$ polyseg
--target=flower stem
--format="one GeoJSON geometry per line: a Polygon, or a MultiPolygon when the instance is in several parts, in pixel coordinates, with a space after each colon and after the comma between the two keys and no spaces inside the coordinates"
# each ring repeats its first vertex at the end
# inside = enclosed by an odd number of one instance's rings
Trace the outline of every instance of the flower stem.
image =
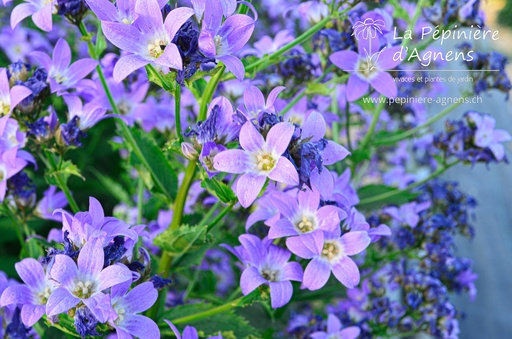
{"type": "Polygon", "coordinates": [[[149,64],[145,66],[147,73],[149,74],[153,74],[160,82],[162,84],[162,88],[167,91],[169,92],[173,91],[173,86],[167,82],[167,81],[160,73],[157,69],[156,70],[152,64],[149,64]]]}
{"type": "Polygon", "coordinates": [[[201,100],[198,121],[205,121],[207,112],[208,104],[212,99],[214,93],[223,74],[225,69],[225,65],[221,65],[219,71],[213,76],[211,78],[206,87],[201,100]]]}
{"type": "Polygon", "coordinates": [[[180,143],[183,142],[182,130],[181,123],[181,113],[180,115],[181,109],[181,86],[178,84],[176,84],[175,93],[175,118],[176,132],[180,143]]]}
{"type": "MultiPolygon", "coordinates": [[[[392,144],[410,137],[421,130],[425,128],[430,126],[444,117],[459,106],[461,105],[464,100],[461,100],[455,103],[454,103],[448,107],[437,114],[428,119],[425,123],[412,129],[408,130],[396,135],[385,138],[375,140],[375,145],[385,145],[392,144]]],[[[461,98],[464,99],[465,97],[461,98]]]]}
{"type": "Polygon", "coordinates": [[[367,132],[360,144],[358,149],[365,149],[368,145],[370,142],[374,132],[377,124],[379,120],[380,116],[385,104],[385,100],[381,95],[380,99],[382,99],[382,100],[376,108],[375,112],[374,112],[372,120],[367,132]]]}
{"type": "Polygon", "coordinates": [[[55,177],[57,181],[59,187],[64,193],[69,204],[71,208],[74,213],[78,213],[80,210],[74,198],[71,193],[66,181],[61,175],[59,172],[59,169],[52,154],[47,151],[45,151],[46,156],[51,170],[55,173],[55,177]]]}
{"type": "Polygon", "coordinates": [[[411,190],[422,185],[427,182],[439,176],[445,172],[445,171],[454,166],[460,162],[460,160],[456,160],[451,163],[439,168],[435,171],[428,177],[422,180],[416,182],[400,190],[396,190],[388,192],[373,196],[369,198],[363,199],[359,202],[358,206],[378,202],[383,201],[390,198],[400,194],[411,190]]]}

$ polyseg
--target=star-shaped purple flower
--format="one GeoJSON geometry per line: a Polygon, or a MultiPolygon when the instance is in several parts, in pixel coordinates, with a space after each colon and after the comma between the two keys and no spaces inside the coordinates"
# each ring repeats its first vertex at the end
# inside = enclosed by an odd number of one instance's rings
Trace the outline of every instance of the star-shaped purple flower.
{"type": "Polygon", "coordinates": [[[71,64],[71,50],[68,43],[63,39],[59,39],[56,44],[51,59],[49,55],[43,52],[37,51],[30,53],[30,57],[41,64],[48,72],[49,80],[52,93],[69,89],[75,87],[78,82],[94,70],[98,63],[95,59],[87,58],[81,59],[71,64]]]}
{"type": "Polygon", "coordinates": [[[32,91],[28,88],[24,86],[20,85],[16,85],[10,88],[9,81],[7,75],[7,70],[4,68],[0,68],[0,116],[4,116],[9,114],[14,108],[17,105],[25,98],[32,94],[32,91]]]}
{"type": "Polygon", "coordinates": [[[313,339],[356,339],[359,335],[361,331],[359,327],[353,326],[342,329],[342,325],[339,319],[333,314],[329,314],[327,321],[327,328],[326,332],[319,331],[311,334],[310,337],[313,339]]]}
{"type": "Polygon", "coordinates": [[[94,299],[103,295],[102,291],[116,285],[132,279],[132,273],[127,267],[121,264],[116,264],[103,269],[104,263],[104,252],[101,239],[92,239],[85,243],[79,253],[77,263],[67,255],[61,254],[56,255],[50,273],[51,279],[57,282],[60,286],[53,291],[48,300],[46,307],[46,315],[51,316],[66,312],[77,305],[82,301],[96,317],[96,302],[94,299]]]}
{"type": "Polygon", "coordinates": [[[477,127],[474,138],[474,142],[476,146],[484,148],[489,148],[496,158],[499,161],[503,159],[505,155],[505,150],[502,143],[512,140],[511,135],[507,131],[500,129],[495,129],[495,119],[489,115],[483,115],[476,112],[469,112],[467,115],[477,127]]]}
{"type": "Polygon", "coordinates": [[[240,286],[244,295],[248,294],[258,287],[263,284],[268,284],[270,289],[271,304],[272,308],[278,308],[283,306],[289,302],[292,296],[293,288],[290,280],[297,281],[302,281],[303,272],[301,266],[295,262],[288,262],[291,255],[289,251],[274,245],[268,241],[264,242],[257,237],[249,234],[239,236],[239,240],[244,250],[245,264],[248,266],[241,275],[240,286]]]}
{"type": "Polygon", "coordinates": [[[346,233],[340,237],[340,228],[335,232],[331,233],[321,232],[315,232],[298,237],[292,237],[287,239],[286,244],[288,248],[295,254],[305,259],[312,259],[307,266],[304,273],[303,286],[311,290],[317,290],[323,287],[327,282],[332,271],[336,278],[344,285],[349,288],[353,288],[359,283],[360,277],[359,269],[353,260],[349,257],[364,251],[371,241],[366,231],[355,231],[346,233]]]}
{"type": "Polygon", "coordinates": [[[213,160],[215,169],[219,171],[238,174],[243,174],[238,180],[236,187],[236,193],[241,205],[246,208],[252,204],[260,192],[265,183],[267,177],[278,182],[290,185],[297,185],[299,181],[297,172],[291,162],[281,155],[286,151],[295,129],[291,123],[284,122],[274,125],[269,131],[265,140],[252,123],[248,121],[243,126],[240,132],[239,142],[243,150],[237,149],[230,149],[217,154],[213,160]]]}
{"type": "Polygon", "coordinates": [[[54,0],[25,0],[25,2],[20,4],[14,8],[11,14],[11,28],[14,29],[22,20],[31,15],[35,25],[44,31],[48,32],[52,31],[52,12],[55,5],[54,0]]]}
{"type": "Polygon", "coordinates": [[[405,204],[399,207],[390,206],[383,209],[382,213],[389,215],[394,219],[399,222],[403,224],[409,225],[411,228],[415,228],[420,220],[419,214],[429,208],[431,205],[430,201],[421,203],[413,202],[405,204]]]}
{"type": "Polygon", "coordinates": [[[179,28],[195,13],[192,9],[184,7],[175,9],[168,13],[164,23],[158,0],[148,0],[136,2],[135,12],[139,15],[131,25],[122,23],[102,21],[102,28],[107,39],[117,47],[130,53],[121,57],[114,67],[113,77],[116,82],[120,82],[134,71],[148,64],[153,63],[162,66],[180,70],[182,69],[182,60],[176,45],[171,42],[179,28]]]}

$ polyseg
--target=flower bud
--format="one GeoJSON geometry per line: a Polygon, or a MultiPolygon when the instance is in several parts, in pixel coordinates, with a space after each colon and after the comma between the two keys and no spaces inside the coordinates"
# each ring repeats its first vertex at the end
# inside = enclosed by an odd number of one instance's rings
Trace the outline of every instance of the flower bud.
{"type": "Polygon", "coordinates": [[[186,142],[182,142],[181,145],[181,149],[184,156],[190,160],[195,160],[197,159],[199,155],[197,151],[193,146],[192,144],[186,142]]]}

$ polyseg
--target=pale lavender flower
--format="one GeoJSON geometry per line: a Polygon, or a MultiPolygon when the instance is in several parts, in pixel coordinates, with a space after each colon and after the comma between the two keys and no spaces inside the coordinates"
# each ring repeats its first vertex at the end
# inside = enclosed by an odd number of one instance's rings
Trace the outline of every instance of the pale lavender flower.
{"type": "Polygon", "coordinates": [[[355,101],[368,92],[370,84],[377,92],[387,97],[397,97],[397,86],[391,75],[385,71],[392,69],[401,63],[401,58],[394,58],[395,53],[400,52],[400,47],[385,48],[379,51],[377,46],[372,46],[370,51],[364,51],[361,44],[359,47],[359,54],[355,52],[346,50],[333,53],[330,57],[331,62],[345,71],[351,73],[347,83],[346,95],[348,101],[355,101]]]}
{"type": "Polygon", "coordinates": [[[328,6],[324,3],[319,1],[307,1],[300,4],[297,8],[298,12],[301,17],[309,22],[309,23],[314,24],[320,21],[329,15],[329,10],[328,6]]]}
{"type": "Polygon", "coordinates": [[[130,339],[134,336],[139,338],[156,339],[160,338],[160,332],[157,325],[152,319],[138,314],[147,310],[154,304],[158,297],[158,293],[152,282],[145,282],[133,288],[127,294],[131,281],[116,285],[111,288],[111,303],[116,315],[115,319],[110,319],[109,324],[115,328],[117,333],[118,338],[130,339]]]}
{"type": "Polygon", "coordinates": [[[43,198],[39,201],[36,207],[35,212],[38,216],[44,219],[48,220],[52,220],[60,222],[62,221],[62,216],[58,214],[52,214],[57,209],[61,209],[67,206],[68,202],[64,193],[65,192],[57,192],[57,186],[50,186],[43,194],[43,198]]]}
{"type": "Polygon", "coordinates": [[[510,134],[506,131],[502,129],[495,129],[495,119],[489,115],[484,115],[474,112],[469,112],[467,115],[477,127],[474,138],[474,142],[476,146],[484,148],[489,148],[496,158],[499,161],[503,159],[505,155],[505,150],[502,143],[512,140],[510,134]]]}
{"type": "MultiPolygon", "coordinates": [[[[196,18],[199,23],[202,19],[205,11],[206,4],[209,0],[190,0],[191,3],[194,9],[196,18]]],[[[235,12],[237,4],[237,0],[219,0],[220,4],[222,7],[222,11],[224,16],[227,17],[231,15],[235,12]]]]}
{"type": "Polygon", "coordinates": [[[63,39],[59,39],[56,44],[51,57],[46,53],[37,51],[30,53],[30,57],[42,65],[47,70],[52,93],[59,91],[63,91],[74,87],[82,79],[94,70],[98,63],[96,60],[89,58],[83,58],[71,64],[71,50],[67,41],[63,39]]]}
{"type": "Polygon", "coordinates": [[[32,94],[32,91],[28,88],[24,86],[20,85],[16,85],[10,88],[9,81],[7,75],[7,70],[4,68],[0,68],[0,116],[4,116],[9,114],[14,108],[17,105],[25,98],[32,94]]]}
{"type": "Polygon", "coordinates": [[[135,11],[138,15],[137,19],[130,25],[114,22],[102,22],[103,31],[108,40],[120,49],[130,53],[121,57],[114,67],[113,77],[116,82],[120,82],[130,74],[136,70],[148,64],[153,63],[162,66],[180,70],[182,69],[182,61],[177,46],[171,42],[179,28],[195,13],[192,9],[183,7],[171,11],[167,16],[164,23],[159,3],[155,0],[148,0],[146,1],[138,1],[135,6],[135,11]]]}
{"type": "Polygon", "coordinates": [[[268,235],[269,239],[273,239],[291,236],[301,236],[308,233],[325,231],[330,232],[340,227],[340,220],[345,218],[347,214],[336,206],[328,205],[320,207],[320,195],[317,189],[311,190],[307,188],[303,191],[299,191],[296,199],[288,194],[281,192],[272,192],[269,197],[270,202],[277,208],[283,217],[272,224],[268,235]]]}
{"type": "Polygon", "coordinates": [[[332,271],[336,278],[344,285],[349,288],[353,288],[359,283],[360,277],[359,269],[354,261],[349,257],[364,251],[371,241],[366,231],[355,231],[346,233],[340,237],[340,228],[335,232],[331,233],[319,232],[315,232],[298,237],[291,237],[286,240],[287,247],[295,254],[305,259],[312,259],[308,264],[305,270],[303,282],[304,287],[313,290],[317,290],[323,287],[327,282],[332,271]]]}
{"type": "Polygon", "coordinates": [[[243,95],[245,110],[245,114],[248,119],[258,118],[260,112],[275,113],[275,109],[274,104],[276,100],[278,95],[286,88],[282,86],[275,87],[275,88],[271,90],[266,100],[265,99],[262,92],[255,86],[251,86],[246,88],[243,95]]]}
{"type": "Polygon", "coordinates": [[[247,42],[251,36],[255,25],[255,20],[246,15],[240,14],[236,14],[229,17],[222,23],[223,11],[221,1],[206,1],[202,26],[199,38],[199,48],[203,53],[206,56],[223,62],[228,70],[232,72],[239,80],[243,80],[245,71],[244,66],[238,57],[234,56],[247,42]]]}
{"type": "Polygon", "coordinates": [[[214,157],[214,168],[219,171],[238,174],[243,174],[238,180],[236,187],[236,193],[242,206],[246,208],[252,204],[260,192],[265,183],[267,177],[278,182],[290,185],[298,185],[298,174],[291,162],[282,155],[286,150],[293,134],[295,129],[293,125],[285,122],[274,125],[269,131],[265,140],[254,126],[251,121],[247,121],[243,126],[240,132],[240,144],[244,150],[236,149],[230,149],[220,153],[214,157]]]}
{"type": "Polygon", "coordinates": [[[48,300],[46,307],[46,312],[48,316],[52,316],[66,312],[82,301],[98,319],[103,318],[98,312],[97,302],[94,298],[101,298],[103,295],[103,291],[113,286],[127,281],[132,279],[132,273],[127,267],[121,264],[116,264],[103,269],[104,263],[104,252],[101,239],[97,238],[90,240],[84,244],[78,256],[77,263],[67,255],[61,254],[57,254],[50,271],[51,279],[57,282],[60,286],[53,291],[48,300]]]}
{"type": "Polygon", "coordinates": [[[25,0],[25,2],[20,4],[14,8],[11,14],[11,28],[14,29],[22,20],[31,15],[35,25],[44,31],[48,32],[52,31],[52,15],[53,9],[55,5],[54,0],[25,0]]]}
{"type": "MultiPolygon", "coordinates": [[[[186,326],[183,331],[182,335],[181,336],[179,331],[173,323],[168,320],[164,319],[164,320],[171,328],[175,335],[177,339],[199,339],[199,336],[197,331],[194,327],[190,326],[186,326]]],[[[222,339],[222,337],[220,334],[218,336],[214,336],[206,339],[222,339]]]]}
{"type": "Polygon", "coordinates": [[[52,47],[45,37],[37,31],[23,27],[19,27],[13,30],[7,26],[2,28],[0,35],[0,47],[11,61],[12,62],[16,62],[20,60],[26,61],[26,58],[30,52],[37,50],[50,51],[52,47]]]}
{"type": "Polygon", "coordinates": [[[261,39],[254,43],[254,49],[245,50],[243,54],[246,55],[255,55],[260,58],[268,54],[271,54],[276,51],[283,46],[294,40],[293,35],[287,30],[282,30],[277,33],[274,38],[267,35],[263,36],[261,39]]]}
{"type": "Polygon", "coordinates": [[[382,212],[390,216],[397,221],[402,224],[406,224],[412,228],[415,228],[420,220],[419,214],[429,208],[431,205],[430,201],[421,203],[413,202],[405,204],[399,207],[392,206],[384,208],[382,212]]]}
{"type": "Polygon", "coordinates": [[[322,331],[315,332],[310,335],[312,339],[356,339],[359,335],[361,331],[359,327],[353,326],[342,329],[342,325],[339,319],[333,314],[329,314],[327,321],[327,328],[326,332],[320,332],[322,331]]]}
{"type": "Polygon", "coordinates": [[[240,286],[244,295],[248,294],[258,287],[263,284],[269,284],[271,303],[272,308],[278,308],[284,306],[290,301],[293,292],[293,288],[290,280],[297,281],[302,281],[303,272],[301,266],[295,262],[288,262],[291,255],[289,251],[274,245],[267,241],[265,242],[253,235],[245,234],[238,237],[245,251],[245,259],[244,264],[248,266],[241,275],[240,286]]]}
{"type": "MultiPolygon", "coordinates": [[[[125,24],[131,24],[137,19],[138,15],[136,12],[136,6],[137,0],[117,0],[114,4],[107,0],[84,0],[90,8],[96,15],[101,21],[110,22],[117,22],[125,24]]],[[[158,0],[159,7],[161,8],[169,2],[166,0],[158,0]]]]}
{"type": "Polygon", "coordinates": [[[1,307],[8,305],[21,305],[21,318],[23,323],[27,326],[32,326],[45,314],[47,301],[53,291],[57,286],[46,274],[40,262],[32,258],[27,258],[15,264],[16,271],[25,284],[19,284],[8,286],[1,295],[0,302],[1,307]]]}
{"type": "Polygon", "coordinates": [[[86,103],[88,104],[83,105],[81,100],[78,96],[74,95],[64,95],[63,98],[66,103],[68,107],[68,121],[70,121],[76,116],[79,120],[78,126],[81,130],[85,130],[92,127],[97,123],[102,120],[106,118],[117,117],[121,117],[114,114],[106,114],[106,109],[96,102],[97,101],[86,103]]]}
{"type": "Polygon", "coordinates": [[[260,221],[265,221],[265,224],[270,226],[278,220],[280,219],[280,215],[279,211],[270,198],[270,194],[266,193],[255,203],[256,207],[252,213],[248,217],[246,221],[245,228],[247,232],[251,226],[260,221]]]}

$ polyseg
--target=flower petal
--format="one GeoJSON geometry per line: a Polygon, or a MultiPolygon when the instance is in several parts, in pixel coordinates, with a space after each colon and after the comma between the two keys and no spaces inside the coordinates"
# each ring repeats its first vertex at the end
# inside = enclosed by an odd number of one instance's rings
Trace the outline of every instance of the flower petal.
{"type": "Polygon", "coordinates": [[[250,116],[256,117],[259,112],[264,108],[265,104],[265,100],[263,95],[261,91],[255,86],[250,86],[244,90],[243,96],[245,107],[247,111],[250,116]]]}
{"type": "Polygon", "coordinates": [[[331,165],[337,162],[342,160],[350,154],[350,153],[347,149],[340,145],[330,140],[328,140],[326,146],[322,152],[322,156],[323,164],[326,165],[331,165]]]}
{"type": "Polygon", "coordinates": [[[267,282],[261,275],[256,267],[250,266],[244,270],[241,276],[240,285],[243,294],[246,295],[250,293],[255,289],[261,285],[267,282]]]}
{"type": "Polygon", "coordinates": [[[25,284],[33,288],[38,288],[45,280],[45,274],[42,266],[39,261],[32,258],[26,258],[20,262],[15,264],[16,271],[25,284]]]}
{"type": "Polygon", "coordinates": [[[158,327],[156,323],[151,319],[147,317],[139,315],[130,314],[124,317],[122,324],[117,325],[132,335],[139,338],[150,339],[160,339],[160,332],[158,327]]]}
{"type": "Polygon", "coordinates": [[[218,56],[217,59],[223,62],[228,70],[232,72],[235,77],[240,81],[244,79],[245,73],[245,69],[243,64],[238,57],[231,55],[221,55],[223,56],[218,56]]]}
{"type": "Polygon", "coordinates": [[[101,240],[97,238],[89,240],[85,243],[79,253],[77,261],[80,272],[86,274],[91,277],[98,277],[98,276],[102,270],[104,263],[104,252],[101,240]]]}
{"type": "Polygon", "coordinates": [[[291,162],[286,158],[281,156],[278,161],[276,167],[268,175],[269,178],[278,182],[283,183],[289,185],[299,185],[299,179],[297,171],[291,162]]]}
{"type": "Polygon", "coordinates": [[[170,40],[172,40],[177,32],[186,21],[195,13],[193,9],[186,7],[180,7],[173,10],[168,13],[164,23],[165,28],[170,37],[170,40]]]}
{"type": "Polygon", "coordinates": [[[340,68],[345,71],[354,71],[356,68],[357,63],[359,58],[359,56],[356,52],[350,51],[340,51],[332,54],[329,58],[331,62],[339,68],[340,68]]]}
{"type": "Polygon", "coordinates": [[[135,287],[124,297],[125,303],[130,313],[139,313],[144,311],[150,308],[155,302],[158,297],[158,293],[154,286],[152,282],[145,282],[135,287]]]}
{"type": "Polygon", "coordinates": [[[266,144],[269,149],[274,150],[276,154],[281,155],[285,152],[287,148],[294,133],[295,129],[294,125],[288,122],[280,122],[272,127],[269,131],[266,138],[266,144]]]}
{"type": "Polygon", "coordinates": [[[343,247],[344,254],[349,255],[354,255],[359,253],[363,251],[367,248],[371,241],[371,240],[366,231],[353,231],[345,234],[341,237],[340,242],[343,247]]]}
{"type": "Polygon", "coordinates": [[[131,52],[138,52],[141,47],[148,47],[143,45],[147,42],[147,38],[134,26],[121,23],[106,22],[102,22],[102,26],[103,32],[106,38],[113,44],[117,47],[123,50],[131,52]]]}
{"type": "Polygon", "coordinates": [[[53,2],[51,1],[45,6],[41,9],[33,14],[32,18],[36,26],[37,26],[44,31],[49,32],[53,31],[52,30],[52,18],[53,2]]]}
{"type": "Polygon", "coordinates": [[[374,87],[376,91],[385,96],[389,98],[393,98],[397,96],[397,87],[395,82],[390,74],[386,72],[381,72],[372,79],[371,78],[370,84],[374,87]]]}
{"type": "Polygon", "coordinates": [[[155,63],[160,65],[169,67],[178,70],[182,70],[183,66],[182,58],[176,45],[170,42],[165,48],[163,54],[159,58],[155,60],[155,63]]]}
{"type": "Polygon", "coordinates": [[[296,200],[290,195],[286,193],[278,191],[274,191],[269,194],[269,199],[273,206],[284,216],[289,219],[293,219],[299,207],[296,200]]]}
{"type": "Polygon", "coordinates": [[[310,262],[306,268],[304,274],[303,283],[305,287],[311,290],[317,290],[323,287],[327,282],[330,276],[330,266],[328,262],[318,257],[314,257],[310,262]]]}
{"type": "Polygon", "coordinates": [[[116,264],[112,266],[109,266],[102,270],[98,277],[99,283],[98,290],[102,291],[113,286],[124,282],[132,279],[132,274],[130,270],[125,266],[121,264],[116,264]]]}
{"type": "Polygon", "coordinates": [[[10,108],[11,110],[19,103],[24,99],[33,93],[30,89],[22,85],[16,85],[11,88],[10,93],[10,101],[11,99],[10,108]]]}
{"type": "Polygon", "coordinates": [[[239,141],[241,146],[245,151],[252,152],[258,151],[262,149],[265,144],[263,137],[255,127],[251,121],[247,121],[242,127],[240,131],[239,141]]]}
{"type": "Polygon", "coordinates": [[[46,305],[39,305],[25,304],[22,306],[21,313],[21,318],[24,325],[28,327],[32,327],[45,313],[46,309],[46,305]]]}
{"type": "Polygon", "coordinates": [[[1,295],[0,302],[0,308],[8,305],[27,304],[31,302],[31,298],[32,294],[28,286],[21,284],[9,286],[5,289],[1,295]]]}
{"type": "Polygon", "coordinates": [[[258,175],[250,173],[246,173],[238,179],[236,187],[236,194],[238,198],[240,203],[244,208],[248,208],[255,200],[259,194],[264,185],[266,180],[265,176],[258,175]]]}
{"type": "Polygon", "coordinates": [[[368,92],[369,84],[368,82],[362,79],[358,76],[354,74],[349,77],[347,84],[346,90],[346,94],[347,100],[351,102],[356,100],[368,92]]]}
{"type": "Polygon", "coordinates": [[[131,55],[126,55],[120,58],[115,65],[113,75],[114,80],[118,83],[124,79],[130,74],[136,70],[146,65],[150,62],[139,55],[133,54],[129,54],[131,55]]]}
{"type": "Polygon", "coordinates": [[[71,50],[68,43],[64,39],[60,38],[57,42],[53,51],[52,58],[54,70],[58,72],[61,72],[68,68],[71,62],[71,50]]]}
{"type": "Polygon", "coordinates": [[[284,266],[283,270],[284,276],[284,280],[302,281],[303,279],[303,271],[302,267],[299,263],[295,262],[289,262],[284,266]]]}
{"type": "Polygon", "coordinates": [[[286,245],[289,250],[296,255],[300,257],[305,259],[309,259],[314,257],[320,255],[323,245],[324,239],[324,235],[321,230],[317,230],[312,232],[308,234],[304,234],[296,237],[291,237],[286,239],[286,245]]]}
{"type": "Polygon", "coordinates": [[[270,239],[276,239],[285,237],[289,236],[298,235],[298,232],[290,221],[286,219],[281,219],[277,221],[276,221],[272,227],[271,226],[269,230],[268,237],[270,239]]]}
{"type": "Polygon", "coordinates": [[[214,168],[218,171],[237,174],[244,173],[248,168],[248,155],[245,151],[237,149],[230,149],[217,154],[213,160],[214,168]]]}
{"type": "Polygon", "coordinates": [[[12,11],[10,19],[11,28],[14,30],[17,25],[23,20],[34,13],[35,13],[36,9],[34,5],[29,3],[22,3],[15,7],[12,11]]]}
{"type": "Polygon", "coordinates": [[[271,303],[272,308],[277,308],[281,307],[285,305],[289,302],[291,298],[293,293],[293,289],[292,285],[290,281],[282,281],[278,282],[269,282],[270,291],[271,303]]]}
{"type": "Polygon", "coordinates": [[[78,269],[73,259],[66,255],[59,254],[55,256],[55,260],[53,265],[51,268],[50,274],[51,278],[59,283],[64,286],[69,286],[73,283],[75,278],[78,274],[78,269]]]}
{"type": "Polygon", "coordinates": [[[53,316],[62,313],[66,312],[73,307],[77,305],[80,301],[80,299],[74,296],[64,287],[60,287],[53,291],[48,300],[46,307],[46,314],[49,316],[53,316]]]}
{"type": "Polygon", "coordinates": [[[301,139],[304,140],[309,139],[309,141],[317,141],[324,137],[326,130],[326,123],[324,117],[319,112],[313,111],[308,116],[305,120],[301,127],[301,139]]]}
{"type": "Polygon", "coordinates": [[[340,261],[332,266],[332,270],[334,275],[342,284],[348,288],[353,288],[359,283],[360,279],[360,275],[358,267],[352,259],[348,257],[343,257],[340,261]]]}
{"type": "Polygon", "coordinates": [[[75,61],[69,68],[67,72],[68,77],[68,81],[70,84],[74,84],[86,76],[93,71],[98,64],[96,60],[88,58],[86,58],[75,61]]]}

